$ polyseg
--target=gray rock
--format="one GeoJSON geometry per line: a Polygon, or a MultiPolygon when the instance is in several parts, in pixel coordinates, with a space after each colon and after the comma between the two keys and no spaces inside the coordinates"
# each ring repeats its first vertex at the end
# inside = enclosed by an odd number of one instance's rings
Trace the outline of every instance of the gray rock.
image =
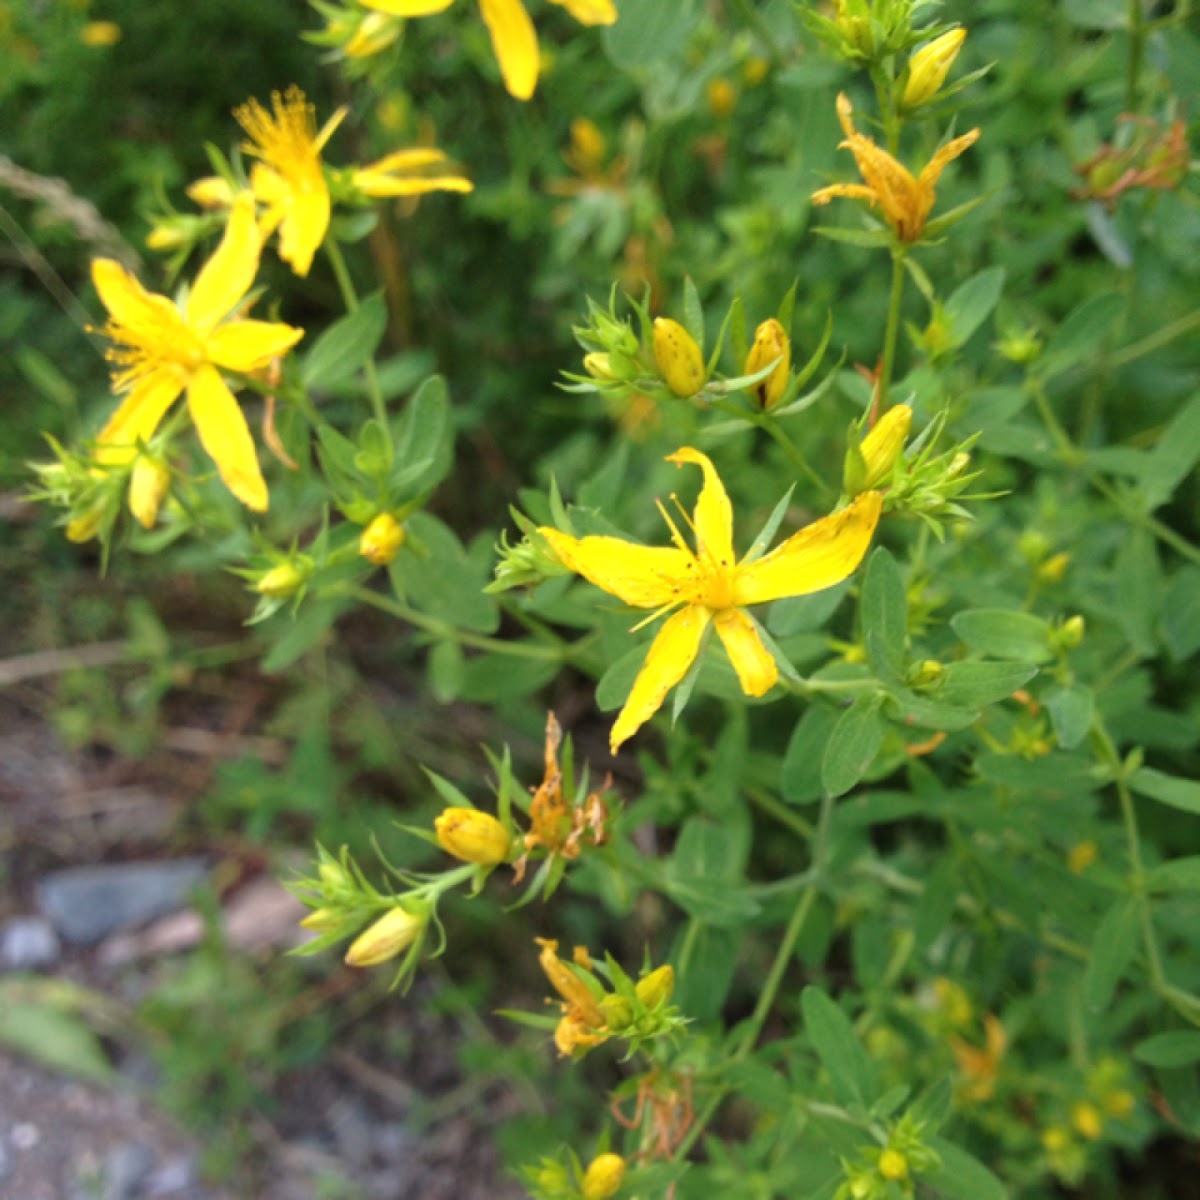
{"type": "Polygon", "coordinates": [[[208,868],[202,858],[190,858],[166,862],[147,862],[62,869],[46,875],[39,884],[39,897],[42,910],[65,941],[75,945],[90,945],[117,931],[134,927],[184,906],[190,891],[204,880],[208,868]]]}
{"type": "Polygon", "coordinates": [[[144,1188],[156,1164],[157,1156],[153,1147],[144,1142],[134,1141],[115,1147],[105,1157],[103,1176],[104,1180],[103,1200],[135,1200],[144,1195],[144,1188]]]}
{"type": "Polygon", "coordinates": [[[6,922],[0,932],[0,970],[22,971],[43,969],[52,966],[57,962],[60,952],[60,943],[52,925],[42,916],[18,916],[6,922]]]}
{"type": "Polygon", "coordinates": [[[203,1194],[196,1189],[196,1164],[190,1156],[180,1156],[171,1159],[164,1163],[146,1180],[145,1194],[147,1198],[190,1197],[203,1194]]]}
{"type": "Polygon", "coordinates": [[[12,1172],[13,1165],[11,1155],[3,1139],[0,1139],[0,1185],[4,1182],[12,1172]]]}

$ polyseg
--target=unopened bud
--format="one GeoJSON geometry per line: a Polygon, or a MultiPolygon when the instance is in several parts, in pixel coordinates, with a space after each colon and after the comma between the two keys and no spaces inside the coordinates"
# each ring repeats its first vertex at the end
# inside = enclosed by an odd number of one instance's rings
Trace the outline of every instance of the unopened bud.
{"type": "Polygon", "coordinates": [[[761,409],[769,410],[779,403],[787,389],[791,359],[790,341],[781,323],[776,318],[770,318],[757,326],[754,342],[747,357],[743,374],[752,375],[764,369],[773,362],[777,363],[771,373],[755,386],[761,409]]]}
{"type": "Polygon", "coordinates": [[[66,536],[72,543],[84,543],[97,535],[103,522],[104,510],[104,504],[96,504],[85,512],[73,518],[66,526],[66,536]]]}
{"type": "Polygon", "coordinates": [[[647,1009],[653,1009],[670,999],[674,986],[674,968],[668,964],[659,967],[640,979],[635,986],[636,996],[647,1009]]]}
{"type": "Polygon", "coordinates": [[[702,388],[706,381],[706,370],[700,347],[684,327],[670,318],[657,318],[654,322],[653,347],[656,364],[669,389],[678,397],[692,396],[702,388]]]}
{"type": "Polygon", "coordinates": [[[925,686],[934,682],[941,678],[944,673],[944,666],[939,660],[927,659],[920,662],[910,676],[909,682],[913,686],[925,686]]]}
{"type": "Polygon", "coordinates": [[[383,12],[368,12],[359,23],[353,34],[345,44],[343,50],[348,58],[368,57],[380,52],[397,40],[401,31],[402,25],[395,17],[383,12]]]}
{"type": "Polygon", "coordinates": [[[1057,583],[1061,581],[1065,574],[1070,561],[1070,555],[1064,552],[1055,555],[1041,564],[1037,569],[1036,577],[1039,582],[1046,583],[1057,583]]]}
{"type": "MultiPolygon", "coordinates": [[[[909,406],[901,404],[893,407],[881,417],[862,441],[858,449],[862,458],[862,478],[857,480],[847,478],[845,481],[849,495],[857,495],[876,486],[888,478],[900,457],[911,426],[912,411],[909,406]]],[[[856,473],[848,470],[847,476],[856,473]]]]}
{"type": "Polygon", "coordinates": [[[328,908],[319,908],[312,911],[299,922],[302,927],[319,933],[328,931],[338,926],[344,920],[339,910],[328,908]]]}
{"type": "Polygon", "coordinates": [[[1084,618],[1080,615],[1076,614],[1066,620],[1059,631],[1058,635],[1060,643],[1065,649],[1074,649],[1081,643],[1085,632],[1086,624],[1084,618]]]}
{"type": "Polygon", "coordinates": [[[444,810],[434,821],[438,843],[447,852],[463,861],[488,866],[495,866],[505,861],[510,851],[511,839],[503,824],[493,816],[476,808],[452,807],[444,810]]]}
{"type": "Polygon", "coordinates": [[[405,529],[392,514],[384,512],[375,516],[363,531],[360,537],[358,551],[360,555],[376,566],[385,566],[392,562],[406,538],[405,529]]]}
{"type": "Polygon", "coordinates": [[[615,1195],[620,1188],[626,1172],[626,1162],[622,1157],[614,1153],[606,1153],[594,1158],[586,1170],[582,1183],[582,1194],[585,1200],[606,1200],[615,1195]]]}
{"type": "Polygon", "coordinates": [[[146,529],[151,529],[155,524],[160,506],[170,487],[171,475],[164,463],[143,453],[135,461],[130,477],[129,506],[134,518],[146,529]]]}
{"type": "Polygon", "coordinates": [[[1089,1140],[1096,1140],[1101,1136],[1103,1121],[1101,1114],[1093,1104],[1082,1102],[1073,1107],[1071,1115],[1072,1123],[1077,1132],[1083,1137],[1089,1140]]]}
{"type": "Polygon", "coordinates": [[[218,176],[208,176],[195,181],[184,190],[192,201],[204,209],[221,209],[231,207],[234,199],[234,190],[225,178],[218,176]]]}
{"type": "Polygon", "coordinates": [[[614,993],[609,993],[598,1003],[604,1018],[605,1027],[614,1032],[619,1032],[627,1028],[633,1020],[633,1009],[629,1000],[624,997],[614,993]]]}
{"type": "Polygon", "coordinates": [[[264,596],[277,599],[291,596],[302,586],[307,576],[293,562],[284,562],[266,571],[253,585],[253,590],[264,596]]]}
{"type": "Polygon", "coordinates": [[[1126,1089],[1119,1089],[1109,1093],[1104,1099],[1104,1108],[1109,1115],[1119,1118],[1127,1116],[1135,1107],[1136,1101],[1132,1092],[1126,1089]]]}
{"type": "Polygon", "coordinates": [[[586,355],[583,360],[583,366],[586,373],[594,378],[605,380],[613,379],[615,377],[612,369],[610,357],[607,353],[599,352],[593,352],[586,355]]]}
{"type": "Polygon", "coordinates": [[[908,78],[902,97],[902,105],[907,108],[915,108],[932,100],[941,89],[948,73],[966,38],[966,29],[959,27],[943,34],[914,53],[910,59],[908,78]]]}
{"type": "Polygon", "coordinates": [[[1070,850],[1067,857],[1067,863],[1069,870],[1079,875],[1098,858],[1099,848],[1096,842],[1091,840],[1084,840],[1074,845],[1070,850]]]}
{"type": "Polygon", "coordinates": [[[706,91],[709,107],[712,114],[716,119],[721,120],[727,119],[735,109],[737,100],[736,92],[729,80],[723,77],[718,77],[709,81],[706,91]]]}
{"type": "Polygon", "coordinates": [[[357,967],[367,967],[380,964],[396,956],[414,943],[421,934],[426,923],[425,918],[414,915],[398,905],[370,925],[351,945],[345,957],[346,964],[357,967]]]}
{"type": "Polygon", "coordinates": [[[878,1164],[879,1174],[889,1181],[898,1181],[906,1178],[909,1170],[908,1160],[902,1153],[889,1147],[884,1149],[879,1156],[878,1164]]]}

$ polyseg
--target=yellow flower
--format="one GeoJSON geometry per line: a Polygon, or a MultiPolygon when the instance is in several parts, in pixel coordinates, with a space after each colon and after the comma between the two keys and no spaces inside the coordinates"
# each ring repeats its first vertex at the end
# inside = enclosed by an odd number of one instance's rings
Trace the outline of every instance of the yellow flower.
{"type": "Polygon", "coordinates": [[[1096,1106],[1087,1102],[1080,1102],[1073,1106],[1071,1113],[1071,1123],[1080,1135],[1089,1140],[1098,1140],[1103,1132],[1103,1118],[1096,1106]]]}
{"type": "Polygon", "coordinates": [[[909,1166],[907,1158],[900,1152],[889,1147],[884,1149],[880,1154],[878,1162],[879,1173],[888,1181],[898,1181],[906,1179],[909,1173],[909,1166]]]}
{"type": "MultiPolygon", "coordinates": [[[[539,53],[536,32],[522,0],[479,0],[480,11],[488,30],[507,90],[517,99],[528,100],[535,90],[539,71],[539,53]]],[[[450,7],[454,0],[359,0],[368,9],[402,17],[420,17],[439,13],[450,7]]],[[[568,11],[575,20],[585,25],[607,25],[616,22],[617,12],[612,0],[550,0],[568,11]]]]}
{"type": "Polygon", "coordinates": [[[422,933],[426,922],[425,918],[414,915],[398,906],[391,909],[360,934],[350,946],[344,960],[349,966],[362,967],[378,965],[394,957],[414,943],[422,933]]]}
{"type": "Polygon", "coordinates": [[[822,205],[837,197],[865,200],[873,207],[878,207],[900,241],[911,243],[920,238],[935,199],[935,186],[945,167],[978,140],[979,129],[972,130],[942,146],[916,178],[903,164],[869,138],[854,129],[852,104],[843,92],[837,99],[838,116],[846,137],[840,146],[851,150],[865,184],[838,184],[818,190],[812,197],[813,204],[822,205]]]}
{"type": "Polygon", "coordinates": [[[613,752],[660,708],[668,691],[683,679],[700,650],[706,631],[712,624],[725,647],[744,692],[755,697],[765,694],[778,679],[778,665],[762,643],[754,621],[743,611],[745,607],[823,590],[845,579],[859,564],[870,542],[881,511],[881,494],[867,491],[844,510],[811,524],[764,556],[735,562],[732,544],[732,509],[723,485],[710,459],[688,446],[667,457],[669,463],[699,465],[706,478],[693,515],[698,551],[692,552],[660,504],[675,547],[648,547],[607,536],[572,537],[551,528],[540,529],[563,565],[633,607],[654,610],[655,617],[678,608],[660,630],[609,737],[613,752]]]}
{"type": "Polygon", "coordinates": [[[902,97],[902,104],[907,108],[915,108],[934,98],[940,89],[967,36],[966,30],[960,27],[946,32],[915,52],[910,59],[908,77],[902,97]]]}
{"type": "Polygon", "coordinates": [[[439,845],[450,854],[465,862],[489,866],[494,866],[504,862],[509,854],[512,840],[501,822],[490,814],[476,809],[461,807],[446,808],[435,820],[434,824],[439,845]]]}
{"type": "Polygon", "coordinates": [[[669,1000],[674,988],[674,973],[672,965],[666,964],[652,971],[638,980],[635,989],[636,996],[646,1008],[653,1009],[669,1000]]]}
{"type": "MultiPolygon", "coordinates": [[[[285,95],[273,93],[271,113],[253,98],[233,113],[251,140],[243,144],[244,151],[260,160],[251,169],[250,184],[256,199],[266,208],[261,220],[264,238],[279,229],[279,254],[300,277],[306,275],[328,229],[331,213],[331,197],[320,152],[347,112],[341,107],[317,132],[314,109],[300,89],[293,85],[285,95]]],[[[350,171],[350,182],[362,195],[373,197],[406,196],[437,190],[470,191],[473,185],[458,173],[420,174],[425,167],[446,161],[444,153],[431,147],[395,152],[372,164],[350,171]]],[[[220,189],[210,180],[203,180],[189,190],[200,204],[199,194],[219,204],[220,189]],[[198,191],[201,184],[209,185],[203,194],[198,191]]]]}
{"type": "Polygon", "coordinates": [[[406,538],[406,531],[393,515],[387,512],[378,514],[364,529],[359,540],[358,553],[376,566],[384,566],[392,562],[406,538]]]}
{"type": "Polygon", "coordinates": [[[597,1156],[589,1165],[582,1180],[582,1193],[585,1200],[607,1200],[616,1194],[622,1184],[626,1171],[626,1162],[622,1157],[610,1152],[597,1156]]]}
{"type": "Polygon", "coordinates": [[[249,196],[235,202],[222,242],[199,273],[183,305],[146,291],[120,263],[106,258],[93,261],[92,278],[110,318],[103,331],[114,343],[107,356],[117,366],[112,383],[117,394],[128,393],[97,439],[96,460],[101,465],[125,465],[137,456],[139,443],[148,442],[176,397],[186,390],[189,411],[205,450],[215,462],[223,482],[238,499],[257,512],[268,509],[268,491],[260,471],[249,427],[220,371],[249,372],[260,369],[295,345],[304,331],[281,323],[226,318],[237,308],[255,280],[261,244],[249,196]]]}
{"type": "Polygon", "coordinates": [[[105,20],[89,21],[80,32],[80,40],[87,47],[106,47],[116,44],[122,38],[122,30],[116,22],[105,20]]]}
{"type": "Polygon", "coordinates": [[[747,356],[742,373],[748,375],[755,374],[774,362],[774,369],[754,386],[762,409],[769,410],[779,403],[787,387],[789,376],[791,356],[790,340],[781,323],[776,318],[771,318],[757,326],[754,342],[747,356]]]}

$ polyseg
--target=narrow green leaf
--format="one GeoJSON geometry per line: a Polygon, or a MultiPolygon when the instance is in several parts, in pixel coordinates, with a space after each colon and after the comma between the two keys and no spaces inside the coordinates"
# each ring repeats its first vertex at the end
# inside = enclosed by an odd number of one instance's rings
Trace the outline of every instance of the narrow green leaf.
{"type": "Polygon", "coordinates": [[[677,0],[667,5],[660,0],[621,0],[619,20],[604,29],[604,43],[607,53],[616,65],[628,71],[639,69],[682,52],[697,16],[695,0],[677,0]]]}
{"type": "Polygon", "coordinates": [[[928,1175],[927,1180],[939,1195],[951,1200],[1009,1200],[1009,1193],[1005,1186],[986,1166],[960,1147],[939,1137],[926,1138],[927,1143],[937,1154],[940,1160],[940,1169],[928,1175]]]}
{"type": "Polygon", "coordinates": [[[1173,659],[1178,663],[1186,662],[1200,647],[1200,568],[1187,564],[1174,575],[1164,594],[1161,626],[1164,640],[1173,659]]]}
{"type": "Polygon", "coordinates": [[[1177,1030],[1154,1035],[1139,1042],[1133,1049],[1133,1056],[1140,1061],[1156,1068],[1173,1068],[1187,1066],[1200,1060],[1200,1032],[1188,1030],[1177,1030]]]}
{"type": "Polygon", "coordinates": [[[953,913],[958,894],[959,884],[958,864],[954,858],[946,853],[925,881],[924,890],[915,908],[912,924],[916,950],[923,951],[927,949],[947,925],[953,913]]]}
{"type": "Polygon", "coordinates": [[[1037,672],[1037,668],[1026,663],[968,661],[947,664],[939,687],[930,693],[932,699],[947,704],[978,707],[1005,699],[1031,679],[1037,672]]]}
{"type": "Polygon", "coordinates": [[[1125,306],[1124,296],[1114,291],[1090,297],[1071,312],[1048,342],[1038,364],[1038,371],[1043,379],[1050,379],[1089,357],[1098,349],[1125,306]]]}
{"type": "Polygon", "coordinates": [[[1138,923],[1138,903],[1133,897],[1122,897],[1110,908],[1100,923],[1092,945],[1090,958],[1084,973],[1083,990],[1085,1006],[1092,1011],[1104,1010],[1110,1002],[1118,982],[1133,958],[1137,943],[1138,923]]]}
{"type": "Polygon", "coordinates": [[[1200,393],[1196,393],[1180,410],[1166,427],[1146,462],[1143,488],[1150,511],[1169,500],[1179,485],[1192,471],[1200,457],[1200,393]]]}
{"type": "Polygon", "coordinates": [[[1164,589],[1161,570],[1153,535],[1145,527],[1127,531],[1123,538],[1115,560],[1116,603],[1114,612],[1133,648],[1144,656],[1151,656],[1156,650],[1156,629],[1159,610],[1164,589]]]}
{"type": "Polygon", "coordinates": [[[823,785],[828,793],[835,797],[845,794],[859,781],[869,768],[883,741],[885,727],[879,711],[882,701],[878,694],[863,694],[841,716],[833,729],[823,755],[821,771],[823,785]]]}
{"type": "Polygon", "coordinates": [[[686,275],[684,280],[683,325],[703,352],[705,341],[705,325],[702,305],[698,291],[690,275],[686,275]]]}
{"type": "Polygon", "coordinates": [[[945,306],[946,315],[949,320],[955,345],[963,345],[987,318],[999,301],[1006,275],[1005,268],[993,267],[981,271],[967,280],[953,292],[945,306]]]}
{"type": "Polygon", "coordinates": [[[1181,810],[1200,815],[1200,782],[1178,778],[1152,768],[1144,767],[1134,772],[1129,781],[1131,787],[1140,794],[1181,810]]]}
{"type": "Polygon", "coordinates": [[[362,301],[357,309],[334,323],[317,340],[305,357],[301,373],[302,382],[306,388],[329,388],[346,381],[371,358],[383,337],[387,322],[387,309],[382,293],[375,293],[362,301]]]}
{"type": "Polygon", "coordinates": [[[810,985],[802,992],[801,1001],[806,1033],[809,1041],[829,1076],[832,1088],[840,1103],[866,1108],[874,1098],[877,1086],[873,1065],[858,1039],[850,1020],[838,1005],[820,988],[810,985]]]}
{"type": "Polygon", "coordinates": [[[1150,892],[1200,891],[1200,856],[1185,856],[1157,866],[1148,872],[1146,878],[1146,887],[1150,892]]]}
{"type": "Polygon", "coordinates": [[[794,729],[785,752],[781,775],[781,792],[789,803],[802,804],[816,801],[822,794],[822,764],[823,752],[839,716],[838,711],[819,702],[807,708],[794,729]]]}
{"type": "Polygon", "coordinates": [[[863,582],[859,610],[868,661],[877,677],[886,683],[898,683],[902,678],[906,657],[907,621],[907,600],[903,578],[894,558],[886,548],[878,547],[870,557],[863,582]]]}
{"type": "Polygon", "coordinates": [[[1094,709],[1094,698],[1090,689],[1081,685],[1070,687],[1058,687],[1045,698],[1045,706],[1050,714],[1057,740],[1064,749],[1072,749],[1083,741],[1091,727],[1094,709]]]}
{"type": "Polygon", "coordinates": [[[1049,645],[1049,626],[1046,621],[1030,614],[1004,609],[973,609],[958,613],[951,620],[951,627],[972,650],[997,657],[1033,663],[1045,661],[1053,657],[1049,645]]]}

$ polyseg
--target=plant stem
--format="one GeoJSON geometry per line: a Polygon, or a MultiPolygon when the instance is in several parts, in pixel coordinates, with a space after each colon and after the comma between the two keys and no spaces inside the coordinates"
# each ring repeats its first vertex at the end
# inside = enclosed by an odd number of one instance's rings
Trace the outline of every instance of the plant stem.
{"type": "Polygon", "coordinates": [[[823,495],[833,495],[833,489],[810,465],[803,454],[774,420],[764,417],[756,417],[755,424],[760,428],[764,429],[768,434],[781,448],[803,476],[816,486],[823,495]]]}
{"type": "MultiPolygon", "coordinates": [[[[324,240],[324,246],[348,313],[354,313],[359,307],[359,300],[339,245],[331,234],[324,240]]],[[[379,385],[373,357],[369,357],[364,366],[364,374],[375,417],[385,435],[390,436],[386,408],[379,385]]]]}
{"type": "Polygon", "coordinates": [[[1196,328],[1200,328],[1200,308],[1174,321],[1142,339],[1108,355],[1106,361],[1108,368],[1114,369],[1125,365],[1157,350],[1196,328]]]}
{"type": "Polygon", "coordinates": [[[1128,10],[1130,45],[1127,66],[1124,109],[1129,113],[1136,113],[1137,109],[1140,76],[1143,61],[1146,33],[1145,14],[1142,0],[1128,0],[1128,10]]]}
{"type": "Polygon", "coordinates": [[[457,628],[451,624],[423,614],[394,598],[365,587],[351,586],[340,590],[362,603],[368,604],[419,628],[440,639],[454,641],[461,645],[509,656],[560,662],[568,661],[582,644],[590,639],[591,634],[574,644],[546,645],[534,645],[527,642],[508,642],[500,639],[472,633],[457,628]]]}
{"type": "Polygon", "coordinates": [[[876,418],[887,410],[897,341],[904,283],[904,262],[907,251],[899,246],[892,249],[892,280],[881,367],[876,390],[876,418]]]}
{"type": "MultiPolygon", "coordinates": [[[[810,854],[813,877],[801,893],[778,947],[753,1013],[743,1028],[740,1040],[729,1061],[736,1064],[747,1058],[755,1045],[776,998],[797,942],[819,893],[822,878],[826,844],[833,811],[833,798],[826,792],[822,797],[820,811],[810,854]]],[[[730,1090],[728,1083],[718,1086],[676,1150],[674,1157],[684,1159],[730,1090]]]]}

